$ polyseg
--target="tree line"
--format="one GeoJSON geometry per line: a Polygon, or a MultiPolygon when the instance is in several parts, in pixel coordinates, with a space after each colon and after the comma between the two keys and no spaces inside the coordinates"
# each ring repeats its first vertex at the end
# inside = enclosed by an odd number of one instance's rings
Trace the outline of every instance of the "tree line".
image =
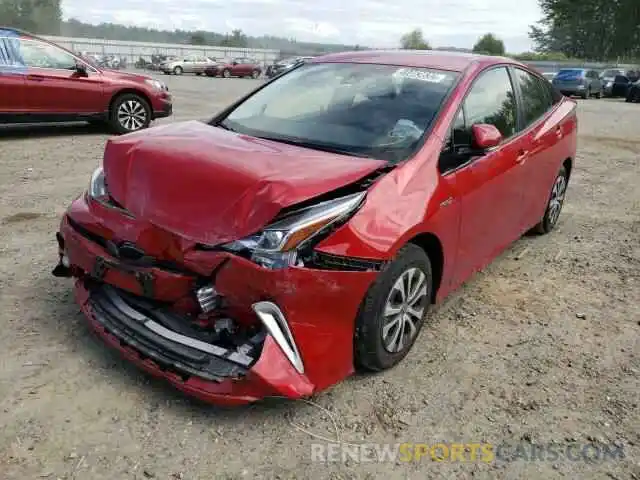
{"type": "MultiPolygon", "coordinates": [[[[534,41],[535,51],[512,56],[522,60],[552,60],[576,59],[602,61],[613,60],[640,60],[640,0],[538,0],[544,17],[536,24],[530,27],[529,36],[534,41]]],[[[471,52],[496,55],[505,55],[505,44],[492,33],[488,33],[478,39],[471,52]]],[[[431,49],[429,42],[425,40],[422,30],[416,29],[400,37],[401,48],[418,50],[431,49]]]]}
{"type": "Polygon", "coordinates": [[[593,60],[626,59],[640,59],[640,0],[538,0],[544,17],[538,23],[530,28],[530,37],[535,43],[537,50],[543,52],[560,52],[567,56],[593,60]]]}
{"type": "Polygon", "coordinates": [[[360,49],[358,45],[329,44],[309,42],[300,42],[290,38],[271,36],[252,37],[239,30],[234,30],[229,33],[221,33],[205,31],[161,30],[135,26],[128,26],[112,23],[90,24],[74,19],[62,21],[61,0],[0,0],[0,25],[18,28],[37,34],[89,38],[160,43],[192,44],[200,45],[273,49],[286,53],[312,55],[349,50],[360,49]]]}
{"type": "MultiPolygon", "coordinates": [[[[591,60],[625,60],[640,59],[640,0],[538,0],[543,14],[542,19],[530,28],[529,35],[535,45],[535,52],[527,52],[515,57],[525,60],[560,60],[568,58],[591,60]]],[[[73,19],[62,21],[61,0],[0,0],[0,24],[20,28],[34,33],[130,41],[276,49],[286,53],[313,55],[348,50],[357,50],[363,48],[356,45],[328,44],[305,42],[274,36],[250,37],[240,30],[233,30],[230,34],[204,31],[162,30],[108,23],[93,25],[73,19]]],[[[471,50],[475,52],[496,55],[505,55],[505,45],[494,33],[487,33],[478,40],[471,50]]],[[[415,29],[400,37],[401,48],[419,50],[432,49],[421,29],[415,29]]]]}

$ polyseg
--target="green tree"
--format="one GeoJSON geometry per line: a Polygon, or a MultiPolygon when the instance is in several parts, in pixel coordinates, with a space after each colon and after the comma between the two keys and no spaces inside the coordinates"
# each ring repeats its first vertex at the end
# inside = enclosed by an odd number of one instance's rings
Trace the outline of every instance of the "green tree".
{"type": "Polygon", "coordinates": [[[191,36],[189,40],[189,44],[194,45],[205,45],[207,44],[207,40],[203,32],[196,32],[191,35],[191,36]]]}
{"type": "Polygon", "coordinates": [[[425,40],[421,29],[416,28],[412,31],[402,36],[400,41],[402,49],[413,50],[429,50],[432,48],[426,40],[425,40]]]}
{"type": "Polygon", "coordinates": [[[231,35],[225,35],[225,37],[220,44],[222,46],[235,47],[246,48],[248,45],[248,39],[246,35],[240,29],[236,29],[232,31],[231,35]]]}
{"type": "Polygon", "coordinates": [[[492,55],[505,55],[505,47],[503,41],[498,38],[492,33],[487,33],[480,38],[476,43],[473,48],[473,53],[478,53],[492,55]]]}
{"type": "Polygon", "coordinates": [[[534,41],[537,50],[541,52],[561,52],[568,57],[597,60],[604,60],[622,58],[631,58],[640,56],[640,3],[636,0],[579,0],[538,0],[542,13],[542,18],[537,24],[530,27],[529,37],[534,41]]]}
{"type": "Polygon", "coordinates": [[[59,34],[62,14],[61,9],[60,0],[0,0],[0,24],[42,34],[59,34]]]}

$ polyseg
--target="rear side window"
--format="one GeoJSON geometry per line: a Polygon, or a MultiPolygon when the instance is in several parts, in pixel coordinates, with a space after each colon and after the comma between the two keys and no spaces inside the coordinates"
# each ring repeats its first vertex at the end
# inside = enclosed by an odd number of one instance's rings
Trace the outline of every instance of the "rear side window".
{"type": "Polygon", "coordinates": [[[578,80],[582,78],[584,74],[584,70],[578,69],[563,69],[558,72],[555,78],[556,80],[561,81],[565,81],[578,80]]]}
{"type": "Polygon", "coordinates": [[[514,91],[509,74],[506,68],[498,67],[483,73],[473,85],[464,103],[466,122],[468,128],[475,124],[490,124],[496,126],[505,138],[511,137],[516,132],[516,107],[514,91]]]}
{"type": "Polygon", "coordinates": [[[533,123],[540,118],[551,108],[553,101],[547,88],[544,87],[541,80],[537,77],[521,69],[515,69],[515,77],[521,93],[522,101],[523,120],[525,128],[533,123]]]}

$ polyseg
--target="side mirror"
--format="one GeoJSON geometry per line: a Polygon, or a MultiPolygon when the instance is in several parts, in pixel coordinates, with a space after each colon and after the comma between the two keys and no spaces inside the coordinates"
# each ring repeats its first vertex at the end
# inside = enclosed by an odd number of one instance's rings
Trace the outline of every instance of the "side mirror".
{"type": "Polygon", "coordinates": [[[238,62],[237,61],[233,61],[232,64],[233,66],[234,64],[234,66],[238,64],[238,62]]]}
{"type": "Polygon", "coordinates": [[[80,75],[87,75],[87,69],[85,64],[78,62],[75,65],[75,72],[80,75]]]}
{"type": "Polygon", "coordinates": [[[499,130],[494,125],[488,124],[476,124],[472,126],[472,138],[475,149],[486,150],[497,146],[503,141],[503,137],[499,130]]]}

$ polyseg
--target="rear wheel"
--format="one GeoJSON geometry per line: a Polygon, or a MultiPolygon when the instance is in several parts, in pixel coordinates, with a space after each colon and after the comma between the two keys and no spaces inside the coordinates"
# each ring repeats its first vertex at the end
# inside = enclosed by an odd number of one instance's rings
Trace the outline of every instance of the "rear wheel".
{"type": "Polygon", "coordinates": [[[558,221],[564,202],[566,191],[568,184],[568,175],[564,165],[560,170],[554,182],[544,215],[540,222],[533,229],[534,233],[545,234],[551,232],[555,227],[558,221]]]}
{"type": "Polygon", "coordinates": [[[393,367],[405,357],[412,347],[422,327],[431,296],[432,283],[432,270],[429,258],[421,248],[412,244],[408,244],[400,250],[395,260],[387,265],[369,289],[357,318],[354,340],[354,348],[356,365],[366,370],[379,371],[393,367]]]}
{"type": "Polygon", "coordinates": [[[110,124],[113,130],[118,133],[123,134],[134,132],[148,127],[151,120],[151,110],[149,105],[145,99],[136,94],[126,93],[116,98],[112,105],[110,112],[110,124]]]}
{"type": "Polygon", "coordinates": [[[260,75],[260,71],[258,70],[254,70],[251,75],[253,79],[257,79],[260,75]]]}

